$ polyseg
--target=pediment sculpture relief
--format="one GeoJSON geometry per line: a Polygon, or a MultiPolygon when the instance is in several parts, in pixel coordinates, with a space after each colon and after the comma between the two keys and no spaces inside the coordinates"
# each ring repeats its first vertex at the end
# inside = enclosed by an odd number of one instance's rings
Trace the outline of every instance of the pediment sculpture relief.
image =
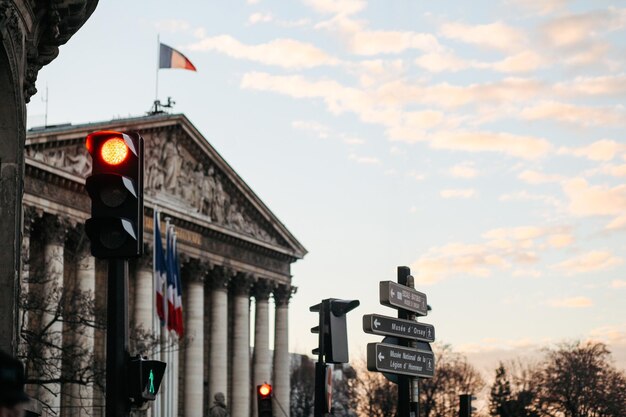
{"type": "MultiPolygon", "coordinates": [[[[226,179],[213,165],[205,166],[196,156],[182,146],[171,131],[145,135],[145,171],[144,188],[146,192],[155,195],[162,193],[175,197],[176,203],[184,205],[193,211],[208,217],[210,221],[238,232],[252,236],[266,242],[277,243],[277,239],[271,235],[253,219],[252,215],[246,211],[240,197],[229,194],[225,188],[226,179]]],[[[92,160],[83,144],[58,148],[42,149],[32,146],[27,147],[26,155],[35,160],[85,178],[91,172],[92,160]]]]}
{"type": "Polygon", "coordinates": [[[165,193],[176,197],[196,212],[208,217],[210,221],[239,232],[253,236],[264,241],[277,243],[276,239],[254,221],[251,215],[246,212],[238,198],[228,193],[225,186],[226,180],[212,165],[206,166],[179,143],[171,133],[156,133],[146,138],[145,147],[146,155],[145,159],[146,173],[145,185],[146,191],[156,194],[165,193]]]}

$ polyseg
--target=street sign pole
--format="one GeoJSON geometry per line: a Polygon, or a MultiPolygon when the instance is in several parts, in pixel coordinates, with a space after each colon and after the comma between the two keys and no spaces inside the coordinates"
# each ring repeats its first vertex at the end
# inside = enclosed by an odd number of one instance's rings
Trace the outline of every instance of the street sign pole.
{"type": "Polygon", "coordinates": [[[129,336],[128,323],[128,260],[119,258],[111,258],[108,262],[107,324],[106,379],[106,417],[127,417],[129,412],[128,401],[127,378],[128,356],[128,340],[129,336]]]}
{"type": "MultiPolygon", "coordinates": [[[[411,416],[411,382],[413,378],[403,375],[398,375],[398,411],[397,415],[400,417],[419,417],[418,414],[411,416]]],[[[410,274],[410,269],[407,267],[401,266],[397,268],[397,274],[398,284],[403,285],[407,285],[408,278],[410,274]]],[[[398,309],[398,319],[410,320],[414,319],[409,312],[403,309],[398,309]]],[[[400,346],[409,346],[408,342],[400,338],[400,346]]]]}

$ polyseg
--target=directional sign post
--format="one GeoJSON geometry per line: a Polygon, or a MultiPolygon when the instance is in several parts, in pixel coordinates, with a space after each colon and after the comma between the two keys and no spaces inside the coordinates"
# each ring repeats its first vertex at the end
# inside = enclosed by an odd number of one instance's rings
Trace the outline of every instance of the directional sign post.
{"type": "Polygon", "coordinates": [[[435,338],[435,330],[433,325],[395,318],[374,314],[363,315],[363,330],[367,333],[417,340],[428,342],[434,342],[435,338]]]}
{"type": "Polygon", "coordinates": [[[428,310],[426,294],[422,293],[411,288],[391,281],[380,281],[380,303],[386,306],[410,311],[422,316],[426,316],[428,310]]]}
{"type": "Polygon", "coordinates": [[[405,347],[380,343],[369,343],[367,346],[367,368],[371,371],[387,372],[415,377],[430,378],[434,377],[434,356],[432,352],[405,347]]]}

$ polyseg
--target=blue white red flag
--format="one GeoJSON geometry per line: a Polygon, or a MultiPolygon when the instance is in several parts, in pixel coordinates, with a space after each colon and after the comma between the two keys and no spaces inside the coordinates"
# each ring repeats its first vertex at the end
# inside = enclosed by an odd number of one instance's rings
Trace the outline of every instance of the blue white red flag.
{"type": "Polygon", "coordinates": [[[171,226],[167,232],[167,249],[166,253],[167,273],[167,303],[168,307],[167,326],[168,330],[173,330],[181,337],[183,333],[182,316],[182,291],[180,279],[178,256],[176,248],[176,237],[171,226]]]}
{"type": "Polygon", "coordinates": [[[167,271],[160,231],[160,216],[158,210],[155,210],[153,218],[154,232],[154,242],[153,247],[154,251],[153,264],[153,274],[155,283],[156,297],[156,312],[163,326],[166,322],[166,299],[164,295],[166,288],[167,271]]]}

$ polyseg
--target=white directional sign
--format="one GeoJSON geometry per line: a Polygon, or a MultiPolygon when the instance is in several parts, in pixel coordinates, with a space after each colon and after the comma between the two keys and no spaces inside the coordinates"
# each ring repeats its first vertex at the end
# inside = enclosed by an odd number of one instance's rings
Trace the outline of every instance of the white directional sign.
{"type": "Polygon", "coordinates": [[[427,315],[427,301],[426,294],[415,290],[409,287],[390,281],[380,281],[380,303],[386,306],[411,311],[423,316],[427,315]]]}
{"type": "Polygon", "coordinates": [[[401,338],[430,342],[434,342],[435,338],[435,330],[433,325],[408,320],[400,319],[374,314],[363,315],[363,330],[368,333],[391,336],[395,336],[401,338]]]}
{"type": "Polygon", "coordinates": [[[367,346],[367,366],[368,370],[426,378],[432,378],[434,375],[435,363],[434,354],[429,351],[381,343],[369,343],[367,346]]]}

